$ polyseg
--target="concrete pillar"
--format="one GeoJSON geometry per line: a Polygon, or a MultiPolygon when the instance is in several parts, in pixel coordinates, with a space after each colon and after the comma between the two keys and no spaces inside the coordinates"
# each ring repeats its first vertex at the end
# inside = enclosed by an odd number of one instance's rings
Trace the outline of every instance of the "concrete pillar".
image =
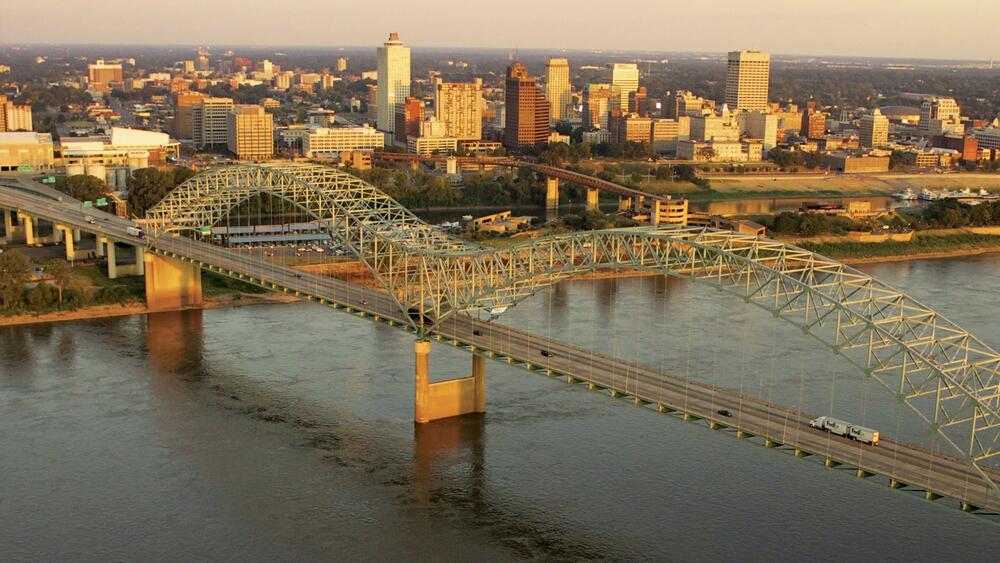
{"type": "Polygon", "coordinates": [[[53,244],[57,244],[63,241],[63,230],[59,228],[59,226],[53,223],[52,228],[52,233],[50,239],[53,244]]]}
{"type": "Polygon", "coordinates": [[[420,163],[418,160],[415,159],[410,161],[411,169],[412,172],[416,172],[419,171],[420,163]]]}
{"type": "Polygon", "coordinates": [[[95,251],[95,256],[100,257],[105,257],[105,250],[104,245],[108,242],[108,238],[98,235],[96,236],[95,251]]]}
{"type": "Polygon", "coordinates": [[[652,226],[658,226],[660,222],[660,211],[661,201],[657,199],[652,199],[650,207],[650,217],[649,221],[652,226]]]}
{"type": "Polygon", "coordinates": [[[54,227],[54,233],[59,233],[64,243],[66,254],[66,261],[72,261],[77,260],[77,255],[75,247],[75,242],[73,234],[78,231],[66,226],[56,224],[54,227]]]}
{"type": "Polygon", "coordinates": [[[5,208],[2,210],[4,227],[4,241],[8,244],[12,243],[14,238],[14,229],[12,212],[5,208]]]}
{"type": "Polygon", "coordinates": [[[588,188],[586,194],[586,207],[587,211],[599,211],[599,190],[594,188],[588,188]]]}
{"type": "Polygon", "coordinates": [[[105,238],[106,245],[107,267],[108,275],[109,279],[117,279],[118,275],[116,260],[116,250],[114,241],[105,238]]]}
{"type": "Polygon", "coordinates": [[[81,240],[81,231],[78,229],[73,229],[72,232],[72,238],[73,242],[80,242],[81,240]]]}
{"type": "Polygon", "coordinates": [[[630,209],[632,205],[632,197],[619,196],[619,203],[618,207],[619,211],[625,211],[630,209]]]}
{"type": "Polygon", "coordinates": [[[143,252],[137,248],[137,257],[141,257],[144,265],[142,270],[145,275],[145,284],[147,308],[152,311],[177,309],[201,305],[203,301],[200,268],[194,264],[143,252]]]}
{"type": "Polygon", "coordinates": [[[641,213],[644,205],[644,201],[645,197],[642,195],[636,195],[634,202],[634,208],[633,210],[637,213],[641,213]]]}
{"type": "Polygon", "coordinates": [[[430,342],[426,340],[417,340],[414,345],[415,361],[415,387],[414,418],[416,423],[425,423],[430,422],[430,401],[429,362],[430,342]]]}
{"type": "Polygon", "coordinates": [[[35,230],[34,229],[35,224],[31,217],[25,214],[19,212],[18,215],[25,237],[25,244],[29,246],[34,245],[36,241],[34,234],[35,230]]]}
{"type": "Polygon", "coordinates": [[[481,413],[486,411],[485,355],[477,353],[473,355],[472,368],[472,375],[468,377],[448,380],[431,383],[429,372],[429,355],[431,344],[426,340],[419,340],[414,343],[415,367],[414,419],[418,423],[425,423],[440,419],[472,413],[481,413]]]}
{"type": "Polygon", "coordinates": [[[475,385],[475,408],[474,412],[481,413],[486,413],[486,359],[484,355],[480,353],[474,353],[472,359],[472,375],[475,385]]]}
{"type": "Polygon", "coordinates": [[[556,177],[547,177],[546,182],[546,209],[554,209],[558,207],[559,199],[559,179],[556,177]]]}

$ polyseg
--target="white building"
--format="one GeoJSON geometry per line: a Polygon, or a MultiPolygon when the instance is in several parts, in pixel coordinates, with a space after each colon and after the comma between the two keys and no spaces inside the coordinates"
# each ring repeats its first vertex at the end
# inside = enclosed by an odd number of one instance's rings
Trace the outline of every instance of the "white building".
{"type": "Polygon", "coordinates": [[[632,63],[614,63],[612,67],[612,85],[617,86],[619,90],[620,98],[620,102],[618,107],[626,111],[629,106],[629,94],[638,90],[639,80],[639,71],[636,64],[632,63]]]}
{"type": "Polygon", "coordinates": [[[367,126],[357,127],[318,128],[312,129],[302,136],[302,154],[307,157],[333,157],[344,151],[365,150],[374,150],[384,148],[385,135],[373,128],[367,126]]]}
{"type": "Polygon", "coordinates": [[[389,35],[389,40],[381,47],[377,49],[377,74],[378,78],[377,95],[377,126],[379,130],[393,134],[395,125],[395,108],[398,103],[402,103],[410,93],[410,49],[399,40],[397,33],[393,32],[389,35]]]}
{"type": "Polygon", "coordinates": [[[564,58],[550,58],[546,66],[546,94],[550,107],[550,123],[556,123],[569,117],[571,102],[571,94],[572,90],[570,78],[568,60],[564,58]]]}
{"type": "Polygon", "coordinates": [[[725,93],[725,102],[731,110],[737,111],[742,110],[751,111],[755,110],[764,111],[768,109],[769,74],[770,66],[770,54],[758,51],[734,51],[728,53],[725,93]]]}

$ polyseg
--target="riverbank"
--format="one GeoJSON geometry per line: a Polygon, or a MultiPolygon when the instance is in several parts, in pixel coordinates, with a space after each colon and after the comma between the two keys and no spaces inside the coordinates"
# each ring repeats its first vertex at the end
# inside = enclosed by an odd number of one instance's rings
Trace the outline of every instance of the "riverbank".
{"type": "MultiPolygon", "coordinates": [[[[137,315],[151,313],[144,302],[134,302],[122,305],[97,305],[70,311],[55,311],[43,313],[26,313],[8,316],[0,316],[0,327],[47,323],[51,323],[90,319],[137,315]]],[[[205,298],[203,305],[199,307],[192,307],[198,309],[208,309],[294,302],[295,298],[280,294],[248,294],[232,293],[205,298]]]]}
{"type": "Polygon", "coordinates": [[[1000,236],[992,234],[981,234],[960,229],[917,232],[910,241],[889,241],[878,243],[868,243],[853,241],[843,237],[838,240],[825,237],[819,241],[811,241],[807,239],[785,239],[789,243],[848,264],[968,256],[1000,251],[1000,236]]]}

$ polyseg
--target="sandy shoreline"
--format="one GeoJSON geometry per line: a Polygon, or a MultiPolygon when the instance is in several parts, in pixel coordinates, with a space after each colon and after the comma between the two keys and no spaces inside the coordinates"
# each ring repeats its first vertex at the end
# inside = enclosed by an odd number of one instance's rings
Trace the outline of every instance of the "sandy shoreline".
{"type": "MultiPolygon", "coordinates": [[[[23,314],[0,318],[0,327],[14,326],[145,314],[149,313],[144,302],[125,305],[103,305],[70,311],[54,312],[39,314],[23,314]]],[[[1000,247],[987,248],[963,249],[949,251],[891,256],[835,259],[847,265],[855,265],[875,263],[974,256],[992,253],[1000,253],[1000,247]]],[[[206,298],[203,306],[194,308],[209,309],[295,302],[300,300],[289,296],[274,294],[240,294],[206,298]]],[[[588,280],[635,277],[657,275],[655,272],[640,270],[597,270],[578,276],[573,279],[588,280]]]]}

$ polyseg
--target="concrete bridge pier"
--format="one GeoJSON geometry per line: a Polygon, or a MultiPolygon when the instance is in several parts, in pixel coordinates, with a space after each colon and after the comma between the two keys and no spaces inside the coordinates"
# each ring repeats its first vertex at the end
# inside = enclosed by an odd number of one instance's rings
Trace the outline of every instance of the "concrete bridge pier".
{"type": "Polygon", "coordinates": [[[586,207],[587,211],[599,211],[599,190],[595,188],[588,188],[586,192],[586,207]]]}
{"type": "Polygon", "coordinates": [[[13,242],[14,229],[13,222],[13,217],[10,210],[3,208],[2,210],[4,229],[4,241],[7,245],[13,242]]]}
{"type": "Polygon", "coordinates": [[[555,177],[546,177],[546,209],[554,209],[558,208],[559,200],[559,178],[555,177]]]}
{"type": "Polygon", "coordinates": [[[145,264],[144,259],[145,249],[142,247],[134,247],[135,255],[135,263],[122,265],[117,264],[117,254],[115,242],[103,236],[97,236],[96,253],[97,257],[106,256],[107,260],[107,270],[109,279],[116,279],[120,277],[133,275],[136,276],[141,276],[145,274],[145,264]]]}
{"type": "Polygon", "coordinates": [[[420,423],[472,413],[482,413],[486,411],[485,356],[481,353],[474,353],[472,360],[472,375],[468,377],[430,383],[429,356],[431,344],[429,340],[417,340],[414,345],[415,359],[415,390],[414,421],[420,423]]]}
{"type": "Polygon", "coordinates": [[[36,244],[35,230],[36,222],[32,217],[22,212],[18,212],[17,217],[24,233],[24,243],[29,246],[36,244]]]}
{"type": "Polygon", "coordinates": [[[632,197],[619,196],[618,209],[620,212],[629,210],[632,206],[632,197]]]}
{"type": "Polygon", "coordinates": [[[203,301],[201,275],[201,270],[197,265],[175,259],[147,253],[137,254],[144,264],[146,301],[148,309],[152,311],[163,310],[171,310],[201,305],[203,301]]]}
{"type": "Polygon", "coordinates": [[[637,213],[641,213],[645,202],[645,196],[641,195],[637,195],[634,200],[633,211],[637,213]]]}
{"type": "Polygon", "coordinates": [[[80,240],[80,231],[64,225],[56,224],[54,226],[54,233],[57,233],[64,243],[67,261],[74,261],[78,259],[78,254],[74,244],[80,240]]]}
{"type": "Polygon", "coordinates": [[[658,226],[660,222],[660,215],[661,201],[658,199],[653,199],[651,202],[649,216],[649,221],[650,225],[654,226],[658,226]]]}

